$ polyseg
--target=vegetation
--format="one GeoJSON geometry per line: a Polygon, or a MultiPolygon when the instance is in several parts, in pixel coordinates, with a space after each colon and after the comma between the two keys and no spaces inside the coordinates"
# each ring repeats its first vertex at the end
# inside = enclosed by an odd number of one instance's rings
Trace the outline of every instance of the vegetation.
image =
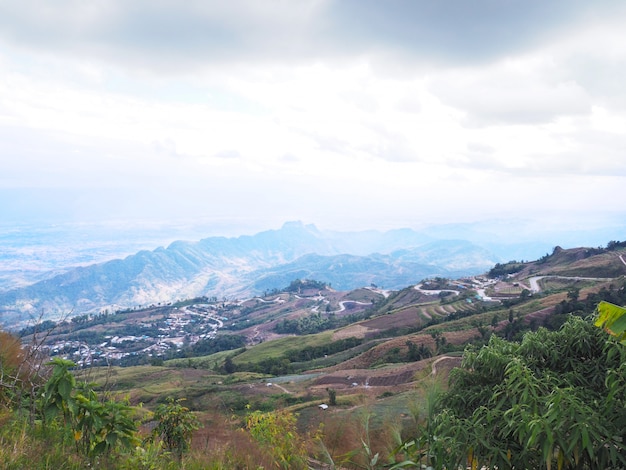
{"type": "Polygon", "coordinates": [[[273,375],[282,375],[297,372],[293,363],[308,361],[318,358],[334,354],[354,348],[362,344],[363,340],[351,337],[317,346],[311,345],[298,349],[289,350],[278,356],[269,357],[253,363],[247,362],[240,362],[236,365],[232,363],[231,373],[235,371],[244,371],[261,373],[273,375]]]}
{"type": "Polygon", "coordinates": [[[199,341],[193,345],[183,350],[176,354],[177,357],[192,357],[208,355],[218,352],[232,350],[244,347],[246,344],[246,339],[244,336],[236,335],[220,335],[213,338],[206,338],[199,341]]]}
{"type": "MultiPolygon", "coordinates": [[[[518,287],[518,298],[497,305],[479,301],[470,281],[456,294],[441,299],[411,287],[385,297],[348,297],[328,289],[327,305],[361,305],[357,314],[312,313],[287,321],[289,301],[301,312],[323,306],[319,299],[306,298],[325,288],[323,283],[295,280],[289,288],[298,295],[239,303],[209,299],[215,303],[187,318],[195,343],[186,338],[177,351],[151,357],[154,366],[79,369],[75,362],[58,357],[50,360],[42,353],[43,323],[22,332],[31,342],[24,348],[18,338],[0,331],[0,468],[134,469],[329,468],[437,468],[626,469],[626,307],[626,283],[622,277],[608,281],[574,280],[551,283],[549,294],[525,291],[523,279],[518,287]],[[200,336],[200,322],[208,320],[241,324],[241,334],[211,334],[208,326],[200,336]],[[276,333],[304,335],[271,339],[276,333]],[[340,320],[345,327],[330,331],[340,320]],[[589,315],[597,308],[595,325],[589,315]],[[270,317],[275,327],[263,325],[270,317]]],[[[167,327],[178,336],[184,330],[168,326],[159,308],[82,317],[59,324],[49,324],[61,338],[56,345],[77,338],[87,341],[102,339],[103,331],[118,328],[138,336],[118,349],[128,352],[143,345],[139,332],[167,327]]],[[[552,271],[561,257],[579,260],[588,254],[557,249],[544,263],[552,271]]],[[[448,279],[432,279],[429,288],[439,290],[451,287],[448,279]]],[[[623,249],[622,242],[611,242],[599,257],[618,259],[605,251],[623,249]]],[[[523,262],[510,262],[498,267],[507,272],[523,262]]]]}
{"type": "Polygon", "coordinates": [[[283,290],[286,292],[295,293],[299,293],[303,291],[308,289],[321,290],[325,289],[330,285],[324,282],[306,279],[302,280],[297,278],[296,280],[292,281],[288,287],[283,290]]]}
{"type": "Polygon", "coordinates": [[[594,325],[601,327],[624,345],[626,345],[626,308],[615,305],[608,302],[603,301],[599,303],[597,310],[599,314],[594,325]]]}
{"type": "Polygon", "coordinates": [[[298,434],[296,426],[296,418],[292,413],[283,410],[274,412],[265,412],[256,411],[249,414],[246,419],[246,427],[254,437],[271,456],[277,468],[290,469],[307,469],[307,456],[305,443],[302,437],[298,434]]]}
{"type": "Polygon", "coordinates": [[[521,271],[527,264],[513,260],[506,263],[497,263],[493,268],[488,271],[488,277],[493,278],[504,277],[507,275],[516,273],[521,271]]]}
{"type": "Polygon", "coordinates": [[[166,450],[174,453],[178,460],[182,460],[183,454],[189,449],[193,431],[199,428],[200,424],[198,420],[187,407],[184,407],[181,403],[184,399],[175,400],[169,396],[167,402],[158,406],[154,413],[154,418],[158,423],[153,432],[153,437],[157,437],[161,438],[166,450]]]}
{"type": "Polygon", "coordinates": [[[314,314],[294,319],[285,319],[276,324],[274,331],[280,334],[295,334],[300,335],[317,333],[326,330],[339,327],[342,324],[346,324],[346,320],[342,321],[337,319],[335,315],[323,315],[319,313],[314,314]]]}
{"type": "Polygon", "coordinates": [[[583,315],[588,315],[593,313],[599,303],[603,302],[607,302],[615,304],[626,304],[626,282],[622,282],[618,287],[613,282],[607,287],[603,287],[597,292],[591,292],[583,299],[580,298],[580,289],[574,288],[568,290],[566,299],[555,306],[555,314],[562,314],[578,312],[583,315]]]}
{"type": "Polygon", "coordinates": [[[410,456],[405,466],[426,464],[438,469],[466,466],[473,468],[562,468],[567,469],[624,468],[626,457],[624,426],[626,422],[626,350],[609,340],[588,321],[573,316],[557,333],[543,329],[525,334],[521,343],[511,343],[492,335],[489,345],[476,351],[467,350],[461,368],[453,371],[449,390],[441,397],[430,430],[432,436],[427,449],[415,447],[415,439],[406,442],[403,448],[410,456]]]}

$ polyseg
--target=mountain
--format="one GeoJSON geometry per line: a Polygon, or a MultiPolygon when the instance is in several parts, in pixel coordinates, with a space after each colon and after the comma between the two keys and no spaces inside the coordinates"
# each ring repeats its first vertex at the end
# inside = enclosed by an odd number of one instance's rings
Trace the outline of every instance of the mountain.
{"type": "Polygon", "coordinates": [[[328,282],[340,289],[352,289],[374,283],[390,289],[399,288],[432,276],[458,276],[483,272],[500,260],[485,249],[466,241],[452,240],[436,240],[407,229],[384,232],[321,232],[313,225],[305,225],[300,222],[288,222],[279,229],[234,238],[212,237],[195,242],[177,241],[151,251],[144,250],[124,258],[73,269],[27,286],[0,292],[0,320],[7,325],[41,313],[53,317],[65,313],[79,314],[109,308],[115,309],[170,302],[177,299],[201,296],[240,297],[255,295],[267,290],[282,288],[296,278],[310,278],[328,282]]]}
{"type": "Polygon", "coordinates": [[[581,220],[577,226],[565,226],[557,222],[558,218],[543,220],[532,220],[512,217],[514,218],[485,220],[479,222],[457,223],[437,225],[426,227],[420,232],[423,236],[435,239],[456,239],[461,238],[486,248],[492,253],[504,260],[529,260],[536,259],[551,251],[557,245],[574,248],[583,246],[592,247],[603,245],[609,240],[622,240],[626,231],[626,226],[623,222],[623,217],[616,217],[612,223],[598,220],[581,220]]]}

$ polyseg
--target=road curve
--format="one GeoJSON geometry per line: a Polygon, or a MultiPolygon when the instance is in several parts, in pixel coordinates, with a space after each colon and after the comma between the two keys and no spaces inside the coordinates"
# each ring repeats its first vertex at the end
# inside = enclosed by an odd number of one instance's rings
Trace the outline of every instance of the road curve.
{"type": "MultiPolygon", "coordinates": [[[[535,276],[528,279],[530,284],[532,292],[540,292],[541,290],[538,282],[542,279],[547,278],[553,278],[571,280],[580,280],[601,281],[610,281],[615,278],[602,278],[586,277],[570,276],[548,275],[543,276],[535,276]]],[[[625,264],[624,260],[622,260],[625,264]]]]}

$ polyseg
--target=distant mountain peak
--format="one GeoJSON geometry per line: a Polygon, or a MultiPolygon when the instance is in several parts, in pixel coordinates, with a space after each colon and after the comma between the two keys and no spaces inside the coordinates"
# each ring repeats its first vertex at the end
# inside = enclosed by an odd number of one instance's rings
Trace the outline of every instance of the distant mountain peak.
{"type": "Polygon", "coordinates": [[[71,270],[30,285],[0,293],[0,321],[23,318],[42,310],[51,315],[70,310],[81,314],[114,306],[127,307],[201,296],[251,296],[268,289],[283,287],[295,279],[313,278],[343,289],[361,287],[373,283],[390,288],[399,288],[434,275],[454,275],[483,272],[499,260],[485,251],[468,243],[436,242],[409,229],[395,230],[391,232],[321,232],[312,224],[305,224],[301,221],[288,221],[279,229],[236,238],[210,237],[197,242],[183,241],[172,242],[166,249],[144,250],[125,258],[71,270]],[[395,250],[403,248],[405,252],[393,254],[395,250]]]}
{"type": "Polygon", "coordinates": [[[305,230],[318,233],[319,232],[317,228],[314,224],[309,224],[305,225],[303,222],[298,220],[299,221],[288,221],[283,224],[280,230],[305,230]]]}

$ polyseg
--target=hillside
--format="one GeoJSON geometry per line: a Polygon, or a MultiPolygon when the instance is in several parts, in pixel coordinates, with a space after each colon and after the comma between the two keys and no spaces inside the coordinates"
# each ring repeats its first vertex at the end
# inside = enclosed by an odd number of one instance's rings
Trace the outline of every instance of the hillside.
{"type": "Polygon", "coordinates": [[[285,287],[243,300],[201,297],[169,305],[74,317],[56,325],[50,322],[22,331],[25,341],[46,337],[41,345],[51,353],[85,366],[75,374],[100,384],[100,390],[125,396],[144,414],[162,404],[167,397],[184,400],[204,426],[194,434],[192,450],[221,459],[229,459],[222,450],[242,445],[242,420],[251,413],[276,411],[297,417],[297,428],[302,435],[321,431],[333,459],[359,448],[363,436],[371,437],[374,451],[388,456],[391,431],[410,437],[423,418],[415,409],[423,405],[426,395],[439,387],[445,389],[450,371],[460,365],[464,350],[479,350],[497,336],[505,340],[522,340],[523,335],[542,326],[555,331],[570,319],[588,316],[601,299],[626,305],[626,275],[611,276],[622,268],[626,250],[620,246],[609,249],[558,249],[538,261],[505,263],[492,269],[511,273],[494,276],[482,275],[453,279],[437,277],[396,290],[373,287],[342,291],[320,281],[298,279],[285,287]],[[370,416],[368,432],[361,429],[362,416],[370,416]]]}
{"type": "MultiPolygon", "coordinates": [[[[350,290],[341,290],[324,281],[295,280],[284,289],[266,288],[260,296],[241,300],[202,296],[179,303],[155,303],[148,308],[119,310],[114,313],[87,314],[70,316],[49,335],[47,342],[52,350],[63,351],[79,363],[92,364],[115,361],[127,364],[149,362],[151,357],[172,358],[184,347],[182,354],[187,358],[201,355],[201,344],[208,345],[223,337],[240,338],[238,345],[249,347],[260,343],[266,345],[281,337],[302,346],[302,339],[322,334],[325,343],[354,338],[359,340],[359,349],[367,342],[373,351],[359,353],[361,362],[369,355],[381,359],[375,352],[381,350],[377,342],[386,337],[397,343],[399,337],[432,330],[468,330],[453,343],[462,344],[477,334],[480,338],[513,320],[504,321],[514,309],[519,320],[526,317],[542,324],[558,304],[563,302],[573,290],[586,297],[601,290],[615,290],[626,274],[626,265],[623,261],[624,249],[591,251],[581,248],[566,250],[557,247],[552,254],[534,262],[499,264],[489,273],[515,271],[495,278],[477,276],[454,279],[439,277],[398,290],[382,289],[375,286],[350,290]]],[[[431,346],[432,341],[421,335],[418,343],[431,346]]],[[[266,355],[254,351],[255,362],[266,355]]],[[[399,343],[394,346],[404,351],[407,346],[399,343]]],[[[237,356],[235,363],[244,360],[237,356]]],[[[366,367],[373,365],[366,360],[366,367]]]]}
{"type": "Polygon", "coordinates": [[[203,296],[212,297],[243,298],[258,295],[267,290],[278,289],[297,278],[310,278],[322,280],[343,291],[373,284],[396,289],[430,276],[444,276],[453,277],[483,272],[495,263],[495,257],[485,249],[464,241],[426,239],[414,231],[364,232],[356,235],[336,232],[322,233],[313,226],[294,222],[285,224],[280,230],[271,230],[254,235],[234,238],[214,237],[194,242],[177,241],[167,247],[141,251],[125,258],[73,269],[27,286],[0,292],[0,321],[5,327],[42,314],[47,318],[54,318],[70,312],[74,315],[171,302],[181,299],[203,296]]]}

